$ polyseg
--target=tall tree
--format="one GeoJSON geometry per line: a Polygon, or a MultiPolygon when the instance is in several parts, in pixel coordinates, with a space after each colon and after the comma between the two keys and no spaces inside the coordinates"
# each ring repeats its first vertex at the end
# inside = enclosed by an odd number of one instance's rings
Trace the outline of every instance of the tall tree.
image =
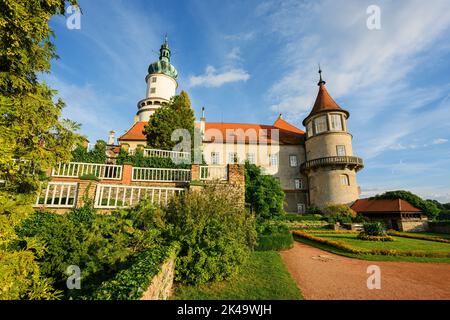
{"type": "Polygon", "coordinates": [[[172,141],[172,135],[176,129],[185,129],[189,133],[190,143],[192,148],[194,140],[195,117],[188,94],[184,90],[178,95],[174,96],[169,103],[156,110],[154,114],[150,118],[148,124],[145,126],[144,131],[147,137],[147,144],[152,147],[167,150],[172,150],[174,146],[181,142],[182,138],[178,137],[176,141],[172,141]]]}
{"type": "Polygon", "coordinates": [[[48,24],[51,17],[57,14],[63,14],[65,3],[76,4],[76,0],[0,0],[0,178],[4,182],[0,194],[0,299],[10,299],[33,298],[38,299],[56,297],[49,281],[41,278],[38,266],[34,259],[43,248],[36,243],[36,239],[30,240],[24,245],[18,246],[14,229],[31,211],[30,201],[33,193],[38,185],[38,176],[34,174],[37,168],[44,170],[58,162],[70,159],[70,152],[79,136],[73,132],[78,128],[77,124],[69,120],[61,120],[60,116],[64,103],[59,99],[54,102],[56,92],[38,80],[38,73],[50,72],[50,60],[57,57],[52,39],[53,33],[48,24]]]}

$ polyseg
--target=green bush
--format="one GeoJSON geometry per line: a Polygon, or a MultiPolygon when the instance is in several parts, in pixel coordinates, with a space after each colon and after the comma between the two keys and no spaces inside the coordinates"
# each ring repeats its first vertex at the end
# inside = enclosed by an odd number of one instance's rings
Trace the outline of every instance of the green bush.
{"type": "Polygon", "coordinates": [[[169,239],[180,243],[180,251],[177,259],[176,270],[176,280],[186,283],[196,284],[227,279],[237,273],[241,265],[248,257],[251,250],[256,244],[256,235],[254,218],[246,212],[239,188],[229,185],[211,183],[206,185],[200,193],[191,190],[171,199],[166,208],[167,235],[169,239]]]}
{"type": "Polygon", "coordinates": [[[383,242],[390,241],[394,241],[394,238],[388,235],[378,236],[374,236],[368,235],[364,232],[362,232],[357,235],[357,238],[361,240],[374,241],[379,241],[383,242]]]}
{"type": "Polygon", "coordinates": [[[258,244],[256,250],[260,251],[277,250],[282,250],[291,248],[293,245],[293,238],[288,225],[284,223],[277,221],[263,221],[257,224],[258,238],[258,244]]]}
{"type": "Polygon", "coordinates": [[[271,219],[284,214],[283,206],[285,195],[281,187],[280,182],[270,175],[263,175],[260,167],[259,167],[246,161],[245,166],[245,201],[250,208],[251,212],[255,212],[257,216],[267,219],[271,219]]]}
{"type": "Polygon", "coordinates": [[[160,271],[161,265],[170,257],[174,258],[178,248],[176,244],[169,246],[159,246],[152,249],[141,252],[131,259],[130,265],[121,270],[111,279],[103,282],[91,295],[83,297],[84,299],[107,300],[135,300],[140,299],[149,286],[152,280],[160,271]]]}
{"type": "Polygon", "coordinates": [[[364,235],[365,234],[369,236],[384,236],[386,235],[386,231],[383,224],[380,222],[367,222],[363,224],[364,235]]]}
{"type": "Polygon", "coordinates": [[[430,228],[432,226],[450,226],[450,220],[441,220],[439,221],[430,221],[429,224],[430,228]]]}
{"type": "Polygon", "coordinates": [[[306,210],[306,213],[310,215],[322,215],[323,213],[320,208],[316,205],[312,203],[312,204],[309,205],[306,210]]]}
{"type": "Polygon", "coordinates": [[[317,214],[296,214],[288,213],[275,218],[277,219],[275,220],[288,221],[318,221],[323,219],[324,217],[323,215],[317,214]]]}
{"type": "Polygon", "coordinates": [[[100,181],[100,179],[94,174],[87,174],[79,176],[79,179],[82,180],[89,180],[100,181]]]}
{"type": "Polygon", "coordinates": [[[87,151],[86,147],[80,145],[75,148],[72,152],[72,161],[76,162],[93,163],[98,163],[102,164],[106,163],[107,158],[106,153],[106,142],[102,140],[97,140],[93,150],[87,151]]]}

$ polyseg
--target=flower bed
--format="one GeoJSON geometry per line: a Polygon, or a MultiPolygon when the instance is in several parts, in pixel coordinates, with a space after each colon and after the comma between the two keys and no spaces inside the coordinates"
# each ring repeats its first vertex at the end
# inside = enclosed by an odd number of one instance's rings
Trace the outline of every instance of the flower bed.
{"type": "Polygon", "coordinates": [[[366,233],[362,232],[357,235],[357,238],[361,240],[374,241],[394,241],[394,238],[388,235],[380,236],[375,236],[367,235],[366,233]]]}
{"type": "Polygon", "coordinates": [[[393,230],[389,230],[388,233],[390,235],[395,236],[408,238],[415,239],[423,240],[440,242],[445,243],[450,243],[450,239],[446,239],[435,236],[424,235],[418,234],[409,234],[400,232],[393,230]]]}

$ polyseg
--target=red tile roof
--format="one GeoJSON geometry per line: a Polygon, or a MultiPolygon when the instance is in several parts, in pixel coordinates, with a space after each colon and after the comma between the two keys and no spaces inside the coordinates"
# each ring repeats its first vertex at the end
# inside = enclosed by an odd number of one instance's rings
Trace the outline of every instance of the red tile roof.
{"type": "Polygon", "coordinates": [[[144,126],[148,123],[146,122],[137,122],[133,124],[133,125],[127,132],[117,139],[120,141],[146,141],[146,137],[143,132],[144,130],[144,126]]]}
{"type": "Polygon", "coordinates": [[[310,113],[303,121],[303,125],[305,125],[308,118],[312,117],[314,115],[327,111],[342,111],[346,113],[348,118],[349,114],[348,111],[341,109],[341,108],[333,99],[328,92],[324,84],[325,83],[319,83],[319,90],[313,107],[310,113]]]}
{"type": "Polygon", "coordinates": [[[269,144],[273,143],[277,143],[275,130],[278,130],[278,139],[280,144],[286,144],[293,145],[302,144],[304,140],[304,132],[280,118],[278,118],[273,125],[253,124],[232,123],[214,122],[205,122],[205,135],[204,140],[208,142],[249,143],[265,143],[269,144]]]}
{"type": "Polygon", "coordinates": [[[373,199],[370,198],[366,199],[359,199],[350,207],[355,211],[359,213],[370,213],[393,212],[421,212],[423,211],[408,202],[402,199],[373,199]]]}

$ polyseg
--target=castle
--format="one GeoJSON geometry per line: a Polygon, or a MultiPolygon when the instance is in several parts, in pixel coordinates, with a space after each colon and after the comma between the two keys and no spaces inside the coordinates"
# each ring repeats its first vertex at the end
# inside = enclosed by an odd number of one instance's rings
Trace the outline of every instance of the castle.
{"type": "MultiPolygon", "coordinates": [[[[285,193],[285,212],[304,213],[308,204],[314,204],[322,208],[328,204],[351,204],[360,196],[360,189],[357,184],[356,173],[363,168],[363,160],[353,155],[352,136],[348,131],[347,122],[350,114],[336,103],[328,92],[319,69],[320,78],[318,94],[311,112],[303,121],[306,132],[287,122],[281,115],[270,125],[215,122],[207,122],[204,108],[200,119],[196,124],[202,134],[202,150],[204,159],[209,166],[222,166],[232,163],[248,161],[262,167],[263,171],[278,179],[285,193]]],[[[132,126],[118,138],[118,144],[131,152],[139,147],[146,148],[146,137],[142,131],[153,113],[176,94],[178,72],[170,62],[170,49],[166,38],[161,46],[159,60],[150,64],[145,80],[147,85],[146,96],[136,104],[138,109],[132,126]]],[[[113,144],[114,138],[110,136],[109,144],[113,144]]]]}

